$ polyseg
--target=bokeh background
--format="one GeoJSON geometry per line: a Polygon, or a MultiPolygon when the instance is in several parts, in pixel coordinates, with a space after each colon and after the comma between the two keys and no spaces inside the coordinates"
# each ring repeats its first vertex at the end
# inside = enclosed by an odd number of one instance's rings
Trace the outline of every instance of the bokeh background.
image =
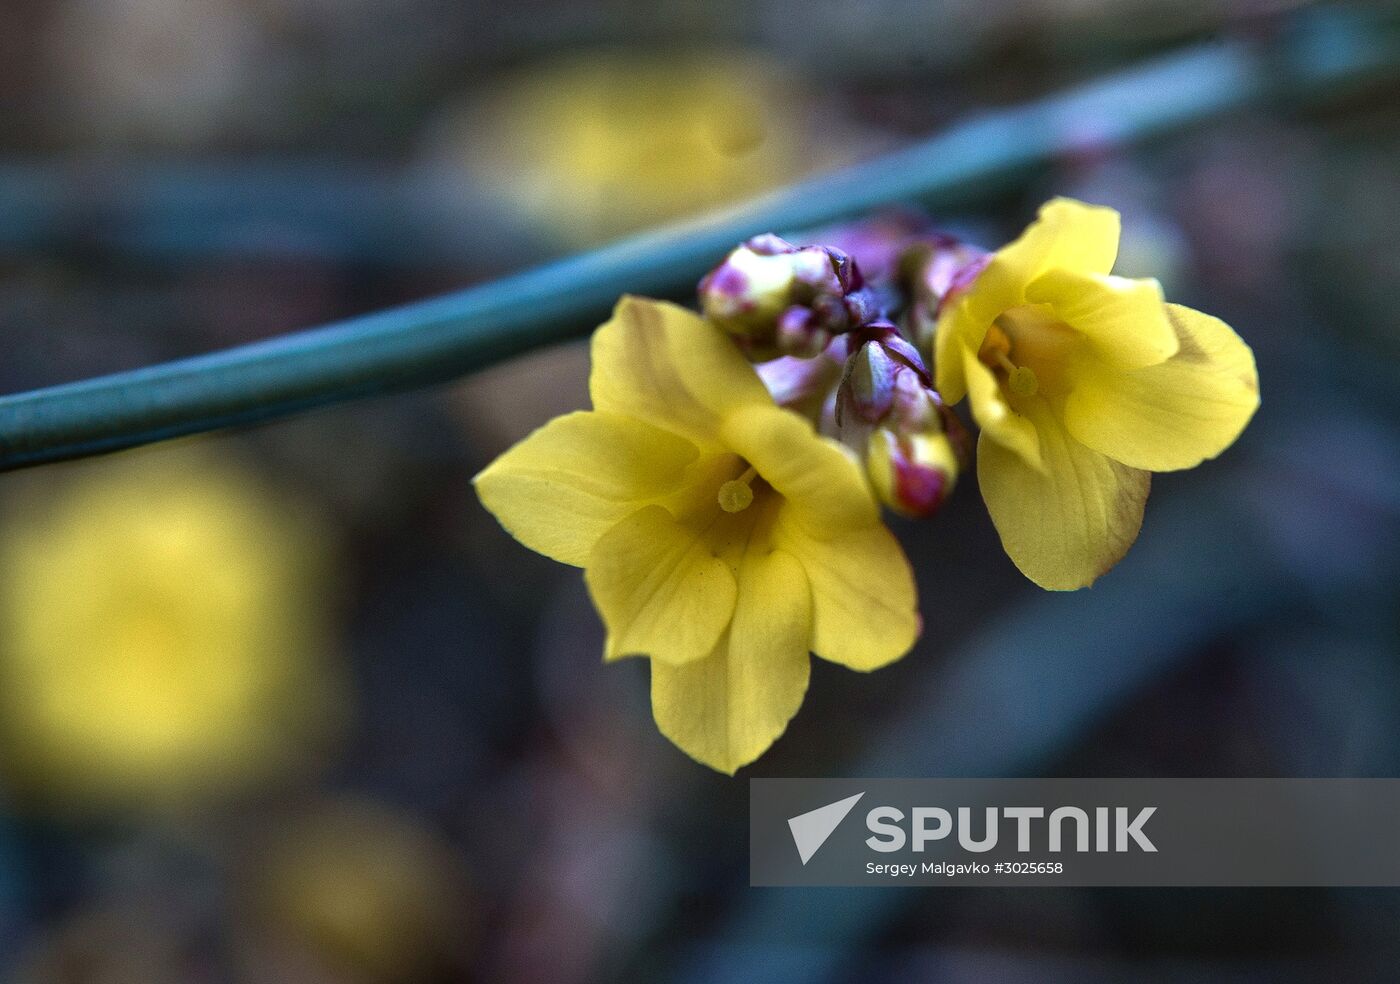
{"type": "MultiPolygon", "coordinates": [[[[446,388],[349,405],[255,430],[0,477],[0,976],[26,984],[701,981],[1254,981],[1395,979],[1400,893],[1380,890],[760,890],[747,888],[747,784],[695,766],[654,730],[643,663],[601,666],[601,631],[578,576],[515,545],[477,504],[468,481],[494,455],[556,413],[585,405],[586,352],[575,344],[533,354],[446,388]]],[[[0,12],[0,387],[10,392],[234,344],[463,286],[908,143],[954,123],[1198,43],[1302,38],[1323,58],[1348,56],[1326,8],[1281,0],[710,0],[525,0],[512,4],[409,0],[7,0],[0,12]]],[[[1258,418],[1224,460],[1156,481],[1142,537],[1127,561],[1088,592],[1047,596],[1022,579],[1002,553],[970,477],[936,520],[896,527],[918,569],[927,633],[904,661],[869,677],[819,663],[806,704],[782,741],[745,775],[1400,776],[1400,115],[1397,77],[1380,72],[1359,85],[1296,93],[1136,146],[1114,146],[1089,119],[1071,153],[939,217],[997,246],[1054,193],[1110,204],[1125,214],[1124,272],[1160,276],[1170,297],[1225,317],[1256,348],[1265,398],[1258,418]]]]}

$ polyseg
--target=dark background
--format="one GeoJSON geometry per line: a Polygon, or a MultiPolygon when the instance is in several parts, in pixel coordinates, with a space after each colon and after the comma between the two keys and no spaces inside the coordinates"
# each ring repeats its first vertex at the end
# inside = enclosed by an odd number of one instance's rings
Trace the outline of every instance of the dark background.
{"type": "MultiPolygon", "coordinates": [[[[1400,326],[1395,315],[1400,263],[1400,91],[1393,76],[1331,91],[1296,93],[1129,148],[1093,136],[1015,185],[942,216],[995,247],[1015,234],[1053,193],[1117,206],[1126,218],[1121,272],[1161,277],[1169,297],[1226,318],[1256,350],[1264,406],[1235,449],[1194,472],[1157,477],[1140,541],[1126,561],[1089,591],[1049,596],[1022,579],[1001,550],[970,475],[934,521],[895,524],[918,571],[926,633],[906,660],[868,677],[818,662],[804,708],[773,750],[734,780],[693,764],[650,721],[644,664],[600,665],[602,635],[578,573],[533,555],[506,536],[476,502],[468,481],[490,458],[554,414],[586,404],[584,347],[545,350],[447,388],[367,402],[185,446],[0,476],[0,763],[0,971],[23,982],[780,980],[1027,981],[1394,979],[1400,894],[1357,890],[783,890],[747,888],[747,775],[1387,776],[1400,774],[1400,326]]],[[[525,0],[511,5],[433,0],[7,0],[0,15],[0,388],[16,391],[248,341],[462,286],[920,138],[952,123],[1213,38],[1265,43],[1289,30],[1344,58],[1321,10],[1282,0],[874,0],[852,3],[525,0]]]]}

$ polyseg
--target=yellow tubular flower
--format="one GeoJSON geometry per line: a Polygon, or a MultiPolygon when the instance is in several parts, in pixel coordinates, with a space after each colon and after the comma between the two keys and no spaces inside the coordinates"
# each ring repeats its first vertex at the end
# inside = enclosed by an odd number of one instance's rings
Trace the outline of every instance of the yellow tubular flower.
{"type": "Polygon", "coordinates": [[[979,427],[978,476],[984,498],[1008,555],[1031,580],[1048,589],[1067,590],[1087,586],[1118,562],[1137,537],[1152,472],[1186,469],[1214,457],[1234,442],[1260,404],[1253,352],[1225,323],[1198,311],[1165,302],[1158,282],[1111,276],[1121,227],[1117,211],[1059,198],[1048,203],[1021,237],[997,253],[967,290],[948,299],[939,319],[935,343],[937,388],[950,404],[968,396],[979,427]]]}
{"type": "Polygon", "coordinates": [[[558,417],[504,454],[474,479],[481,501],[519,542],[555,560],[584,568],[586,583],[607,629],[606,660],[638,655],[651,658],[653,712],[661,732],[698,761],[729,774],[761,755],[782,733],[801,704],[808,684],[810,652],[857,670],[872,670],[903,656],[919,633],[912,573],[896,540],[883,524],[861,469],[840,444],[816,434],[808,420],[775,405],[756,373],[729,339],[702,318],[674,305],[628,297],[593,337],[590,389],[595,410],[558,417]]]}

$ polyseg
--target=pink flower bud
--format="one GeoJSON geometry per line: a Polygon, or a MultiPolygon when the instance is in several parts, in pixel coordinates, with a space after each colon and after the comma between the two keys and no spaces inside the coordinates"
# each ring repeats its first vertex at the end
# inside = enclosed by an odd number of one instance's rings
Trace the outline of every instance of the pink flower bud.
{"type": "Polygon", "coordinates": [[[941,431],[900,435],[883,426],[872,433],[867,451],[866,463],[871,482],[879,499],[895,512],[910,518],[925,518],[935,513],[951,493],[958,475],[958,456],[947,434],[941,431]]]}

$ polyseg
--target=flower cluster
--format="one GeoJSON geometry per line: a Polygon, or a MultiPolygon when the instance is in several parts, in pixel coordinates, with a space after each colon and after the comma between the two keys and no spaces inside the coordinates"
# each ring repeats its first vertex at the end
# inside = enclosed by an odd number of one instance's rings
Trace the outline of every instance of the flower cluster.
{"type": "Polygon", "coordinates": [[[553,420],[497,459],[475,479],[482,502],[520,543],[580,568],[607,630],[605,659],[649,657],[653,710],[660,730],[693,758],[728,774],[761,755],[784,730],[805,696],[810,653],[855,669],[872,670],[906,654],[921,627],[910,565],[879,513],[880,503],[906,517],[931,516],[952,491],[971,445],[953,407],[966,399],[977,427],[977,480],[1007,554],[1028,578],[1050,590],[1085,587],[1120,560],[1138,533],[1151,472],[1189,468],[1229,447],[1259,405],[1251,350],[1218,319],[1164,301],[1158,283],[1112,276],[1120,223],[1114,211],[1059,198],[1049,203],[1020,239],[991,254],[933,231],[905,227],[880,243],[879,282],[866,282],[853,256],[833,246],[798,247],[770,235],[742,244],[700,283],[700,313],[628,296],[592,338],[592,409],[553,420]]]}

